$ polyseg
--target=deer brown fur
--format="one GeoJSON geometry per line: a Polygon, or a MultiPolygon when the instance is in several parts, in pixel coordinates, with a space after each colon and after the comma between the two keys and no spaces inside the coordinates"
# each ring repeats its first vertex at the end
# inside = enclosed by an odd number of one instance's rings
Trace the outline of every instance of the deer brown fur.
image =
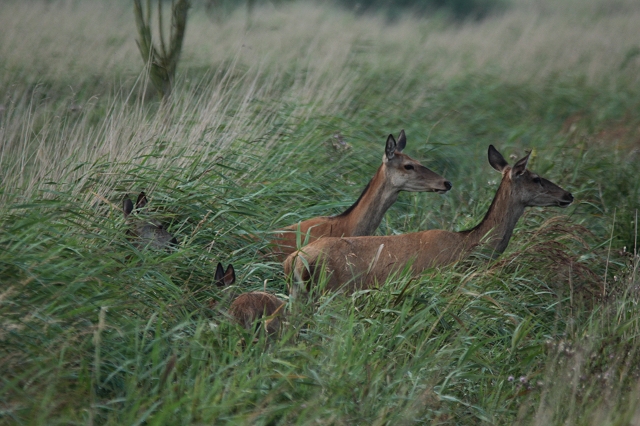
{"type": "MultiPolygon", "coordinates": [[[[258,326],[261,320],[265,318],[264,326],[268,334],[275,334],[280,329],[284,306],[285,302],[274,295],[270,293],[261,291],[254,291],[243,293],[236,297],[230,305],[228,311],[229,315],[239,324],[249,331],[258,326]]],[[[233,266],[229,265],[226,271],[219,262],[216,269],[215,280],[216,284],[220,287],[229,286],[236,282],[235,272],[233,266]]]]}
{"type": "Polygon", "coordinates": [[[566,207],[572,203],[573,196],[555,184],[526,169],[529,154],[511,167],[491,144],[488,151],[489,164],[502,174],[502,180],[491,205],[483,220],[474,228],[459,232],[432,230],[393,236],[358,237],[344,238],[324,238],[308,245],[287,258],[284,264],[285,274],[295,278],[293,292],[309,290],[310,282],[319,277],[323,266],[328,277],[327,290],[343,288],[348,292],[384,283],[388,276],[410,264],[413,273],[419,273],[427,268],[446,265],[458,261],[480,246],[487,250],[492,257],[497,257],[506,249],[514,228],[527,206],[553,206],[566,207]]]}
{"type": "Polygon", "coordinates": [[[290,254],[296,250],[297,233],[300,232],[300,239],[303,243],[308,236],[308,244],[323,237],[343,237],[372,235],[380,224],[385,213],[396,200],[401,191],[420,192],[433,192],[444,193],[453,187],[449,181],[425,167],[418,162],[402,152],[406,145],[405,130],[401,130],[397,143],[392,134],[388,136],[382,164],[355,203],[340,215],[315,217],[287,227],[276,232],[272,240],[276,257],[282,261],[290,254]]]}

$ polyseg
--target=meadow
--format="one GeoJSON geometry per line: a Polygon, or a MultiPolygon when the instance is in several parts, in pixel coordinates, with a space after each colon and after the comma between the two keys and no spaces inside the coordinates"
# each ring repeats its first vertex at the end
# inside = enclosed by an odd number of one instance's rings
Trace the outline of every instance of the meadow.
{"type": "Polygon", "coordinates": [[[451,22],[446,16],[361,15],[324,3],[258,4],[249,27],[243,7],[215,20],[198,2],[192,9],[172,97],[162,104],[148,84],[135,42],[136,31],[130,2],[87,0],[0,1],[0,376],[0,424],[289,424],[384,425],[426,424],[617,425],[640,424],[640,290],[638,232],[640,198],[640,4],[634,0],[513,0],[505,10],[480,21],[451,22]],[[487,147],[492,143],[512,162],[532,150],[529,168],[573,193],[575,201],[568,209],[530,208],[520,220],[506,252],[494,262],[478,256],[413,277],[399,273],[379,288],[350,295],[331,294],[303,305],[290,315],[280,337],[270,340],[260,333],[255,340],[212,303],[226,297],[213,283],[216,262],[235,265],[239,290],[266,288],[286,299],[287,287],[281,264],[265,254],[271,231],[314,216],[340,213],[353,203],[379,166],[387,134],[407,131],[407,153],[454,184],[448,194],[403,193],[387,213],[377,234],[390,235],[429,229],[463,230],[477,225],[490,205],[500,177],[487,163],[487,147]],[[122,199],[146,191],[151,211],[180,242],[170,252],[139,248],[126,238],[122,199]]]}

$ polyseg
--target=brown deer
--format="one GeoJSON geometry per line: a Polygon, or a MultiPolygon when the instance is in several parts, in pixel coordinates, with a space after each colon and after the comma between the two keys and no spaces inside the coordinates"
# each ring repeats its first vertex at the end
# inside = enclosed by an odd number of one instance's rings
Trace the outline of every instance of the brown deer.
{"type": "Polygon", "coordinates": [[[124,216],[130,226],[126,233],[134,241],[133,243],[137,248],[146,247],[157,249],[165,249],[178,244],[177,239],[168,232],[159,221],[144,217],[140,210],[145,208],[148,202],[145,192],[141,192],[138,197],[135,207],[135,218],[131,217],[134,210],[134,206],[131,200],[126,196],[123,201],[123,210],[124,216]]]}
{"type": "Polygon", "coordinates": [[[390,274],[401,270],[408,264],[415,275],[430,267],[447,265],[463,258],[480,245],[494,258],[506,249],[515,226],[527,206],[553,206],[566,207],[573,202],[572,194],[527,169],[529,154],[510,167],[501,154],[491,145],[488,151],[488,159],[492,167],[502,174],[502,180],[490,207],[483,220],[474,228],[459,232],[432,230],[393,236],[356,237],[346,238],[324,238],[305,247],[287,258],[284,265],[286,276],[294,276],[292,295],[302,289],[309,290],[310,280],[317,279],[321,274],[323,265],[328,278],[327,291],[343,288],[348,292],[384,283],[390,274]]]}
{"type": "MultiPolygon", "coordinates": [[[[259,291],[254,291],[243,293],[236,297],[231,304],[228,310],[229,315],[239,324],[249,331],[254,327],[259,326],[258,322],[265,318],[264,327],[269,335],[275,334],[280,328],[280,320],[283,315],[283,310],[285,302],[270,293],[259,291]]],[[[235,271],[231,263],[225,271],[222,264],[218,263],[215,275],[215,281],[217,286],[222,287],[226,287],[235,283],[235,271]]]]}
{"type": "Polygon", "coordinates": [[[277,231],[272,239],[275,255],[281,261],[296,250],[296,244],[298,232],[303,243],[308,236],[308,244],[323,237],[344,237],[372,235],[380,224],[385,213],[396,200],[401,191],[418,192],[437,192],[442,194],[451,189],[452,185],[449,181],[425,167],[418,162],[402,152],[406,145],[406,135],[402,129],[397,142],[391,134],[387,138],[385,151],[382,164],[355,203],[341,214],[334,216],[324,216],[312,218],[277,231]]]}

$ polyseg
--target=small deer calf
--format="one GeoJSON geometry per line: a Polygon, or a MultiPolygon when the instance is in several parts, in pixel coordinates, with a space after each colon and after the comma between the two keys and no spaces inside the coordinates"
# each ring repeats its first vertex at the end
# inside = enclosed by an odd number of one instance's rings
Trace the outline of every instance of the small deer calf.
{"type": "Polygon", "coordinates": [[[147,247],[155,249],[165,249],[172,245],[174,246],[178,244],[177,239],[168,232],[159,221],[143,217],[145,216],[138,211],[147,205],[148,201],[144,192],[140,192],[135,205],[135,218],[131,216],[134,211],[134,205],[127,195],[123,201],[123,210],[124,216],[130,226],[126,233],[134,241],[134,245],[139,248],[143,247],[147,247]]]}
{"type": "MultiPolygon", "coordinates": [[[[229,308],[228,313],[235,321],[250,332],[255,325],[256,329],[264,318],[264,328],[270,336],[277,333],[280,328],[280,320],[283,315],[282,311],[286,302],[267,292],[257,291],[253,291],[240,294],[234,299],[229,308]]],[[[222,264],[218,263],[215,275],[215,281],[217,286],[222,287],[230,286],[234,283],[236,278],[233,266],[230,263],[225,272],[222,264]]]]}

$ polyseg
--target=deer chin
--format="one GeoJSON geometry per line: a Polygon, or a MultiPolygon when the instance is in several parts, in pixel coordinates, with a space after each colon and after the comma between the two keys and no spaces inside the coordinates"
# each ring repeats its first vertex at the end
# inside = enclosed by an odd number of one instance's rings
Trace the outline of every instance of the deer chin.
{"type": "Polygon", "coordinates": [[[404,189],[404,191],[409,192],[420,192],[435,193],[442,194],[448,192],[448,189],[442,189],[431,187],[428,188],[404,189]]]}

